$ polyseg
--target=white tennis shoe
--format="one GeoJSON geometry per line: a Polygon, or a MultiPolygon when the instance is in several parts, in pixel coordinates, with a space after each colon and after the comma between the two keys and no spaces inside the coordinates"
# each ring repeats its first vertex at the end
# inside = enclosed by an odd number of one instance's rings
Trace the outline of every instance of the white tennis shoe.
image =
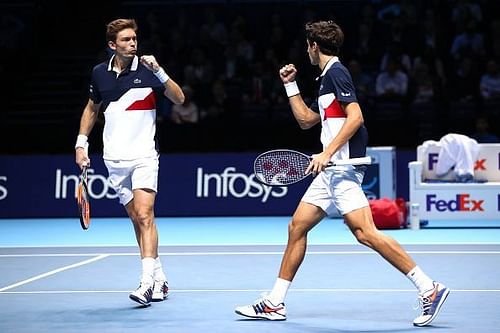
{"type": "Polygon", "coordinates": [[[450,292],[449,288],[442,284],[434,281],[434,289],[423,295],[419,295],[419,299],[420,305],[422,309],[422,314],[413,321],[414,325],[419,327],[428,325],[435,319],[439,312],[442,306],[450,292]]]}
{"type": "Polygon", "coordinates": [[[165,300],[168,296],[168,292],[169,290],[167,281],[163,280],[164,281],[157,281],[155,280],[153,287],[152,301],[156,302],[165,300]]]}
{"type": "Polygon", "coordinates": [[[256,301],[252,305],[240,306],[235,309],[235,313],[249,318],[270,320],[274,320],[281,321],[286,320],[286,308],[284,303],[282,303],[275,305],[267,299],[263,297],[256,301]]]}
{"type": "Polygon", "coordinates": [[[151,284],[143,283],[141,281],[141,283],[137,289],[131,293],[130,292],[129,298],[134,301],[140,304],[145,306],[149,306],[151,304],[153,292],[153,287],[151,284]]]}

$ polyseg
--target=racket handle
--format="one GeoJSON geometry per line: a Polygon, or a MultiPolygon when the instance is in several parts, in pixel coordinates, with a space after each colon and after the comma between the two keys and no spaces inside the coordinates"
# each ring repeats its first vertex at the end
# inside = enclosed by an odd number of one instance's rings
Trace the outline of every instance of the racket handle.
{"type": "Polygon", "coordinates": [[[366,156],[364,157],[354,158],[343,160],[339,160],[331,164],[333,165],[331,166],[353,165],[357,165],[372,164],[372,159],[370,156],[366,156]]]}

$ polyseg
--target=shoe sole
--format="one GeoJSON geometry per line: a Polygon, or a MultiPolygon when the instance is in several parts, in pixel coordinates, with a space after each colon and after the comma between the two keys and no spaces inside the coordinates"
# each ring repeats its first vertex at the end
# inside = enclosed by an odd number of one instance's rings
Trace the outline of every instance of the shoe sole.
{"type": "Polygon", "coordinates": [[[153,295],[152,302],[160,302],[166,300],[168,298],[169,294],[166,295],[162,296],[164,297],[156,297],[156,299],[153,295]]]}
{"type": "Polygon", "coordinates": [[[145,302],[141,299],[138,297],[134,295],[129,295],[129,298],[134,301],[146,307],[151,305],[151,302],[145,302]]]}
{"type": "Polygon", "coordinates": [[[446,289],[441,299],[436,308],[436,310],[434,313],[427,321],[420,324],[415,324],[414,322],[414,326],[421,327],[425,326],[431,323],[437,316],[438,315],[441,308],[448,296],[450,292],[450,289],[446,288],[446,289]]]}
{"type": "Polygon", "coordinates": [[[285,318],[287,317],[274,319],[266,317],[250,316],[236,310],[235,309],[235,313],[242,316],[253,319],[260,320],[278,321],[284,321],[287,319],[285,318]]]}

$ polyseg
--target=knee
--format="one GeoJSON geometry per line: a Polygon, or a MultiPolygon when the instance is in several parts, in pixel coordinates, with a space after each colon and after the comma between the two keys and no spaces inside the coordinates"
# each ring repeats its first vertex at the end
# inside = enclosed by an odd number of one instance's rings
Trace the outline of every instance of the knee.
{"type": "Polygon", "coordinates": [[[359,243],[368,247],[372,248],[376,247],[376,245],[379,239],[376,229],[375,231],[369,231],[361,229],[358,229],[354,231],[354,235],[359,243]]]}
{"type": "Polygon", "coordinates": [[[308,230],[305,228],[304,228],[302,224],[295,220],[293,220],[289,223],[288,228],[289,237],[298,238],[302,237],[307,234],[308,230]]]}
{"type": "Polygon", "coordinates": [[[153,225],[153,216],[152,212],[146,211],[137,211],[135,215],[135,223],[142,227],[148,227],[152,225],[153,225]]]}

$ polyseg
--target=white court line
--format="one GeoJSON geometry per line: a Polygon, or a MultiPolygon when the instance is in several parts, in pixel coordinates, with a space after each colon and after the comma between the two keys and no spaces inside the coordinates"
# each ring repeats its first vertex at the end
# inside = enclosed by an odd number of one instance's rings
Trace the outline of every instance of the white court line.
{"type": "Polygon", "coordinates": [[[0,292],[20,286],[29,283],[43,278],[60,272],[63,271],[84,265],[95,261],[100,260],[108,256],[109,255],[103,254],[102,254],[93,258],[59,268],[27,279],[10,285],[2,288],[0,288],[0,292]]]}
{"type": "MultiPolygon", "coordinates": [[[[288,291],[291,292],[328,292],[332,293],[343,292],[364,292],[385,293],[408,292],[414,293],[416,289],[388,289],[366,288],[358,289],[360,288],[293,288],[288,291]]],[[[70,294],[87,293],[91,294],[98,293],[130,293],[130,290],[62,290],[58,291],[12,291],[0,292],[0,294],[70,294]]],[[[253,292],[255,293],[268,291],[261,289],[169,289],[170,292],[175,293],[240,293],[253,292]]],[[[475,293],[481,293],[500,292],[500,289],[451,289],[452,292],[475,293]]]]}
{"type": "MultiPolygon", "coordinates": [[[[222,256],[226,255],[230,256],[235,255],[282,255],[283,251],[242,251],[238,252],[160,252],[159,255],[164,256],[222,256]]],[[[137,256],[140,254],[138,253],[57,253],[49,254],[51,253],[41,254],[37,253],[29,254],[1,254],[0,258],[19,257],[66,257],[89,256],[94,256],[98,255],[103,256],[137,256]]],[[[410,254],[456,254],[460,255],[469,254],[473,255],[482,254],[491,254],[495,255],[500,254],[500,251],[406,251],[410,254]]],[[[310,251],[305,254],[307,255],[341,255],[374,254],[379,254],[374,251],[369,250],[365,251],[310,251]]]]}
{"type": "MultiPolygon", "coordinates": [[[[0,249],[6,249],[27,248],[31,249],[48,248],[71,248],[75,247],[82,248],[100,248],[107,247],[111,248],[130,247],[136,247],[137,243],[129,243],[125,244],[82,244],[78,245],[72,244],[45,244],[33,245],[19,244],[1,246],[0,249]]],[[[221,247],[219,246],[230,247],[247,246],[251,247],[270,246],[286,246],[286,239],[285,242],[273,243],[226,243],[222,244],[206,243],[198,243],[194,244],[184,243],[180,243],[160,244],[160,246],[192,247],[221,247]]],[[[421,242],[415,241],[411,242],[397,241],[403,246],[472,246],[491,245],[496,246],[500,245],[500,242],[491,241],[485,242],[478,241],[476,242],[466,242],[462,241],[458,242],[421,242]]],[[[357,246],[361,245],[356,240],[351,242],[335,243],[318,243],[313,242],[308,245],[314,246],[336,246],[334,247],[357,246]]]]}

